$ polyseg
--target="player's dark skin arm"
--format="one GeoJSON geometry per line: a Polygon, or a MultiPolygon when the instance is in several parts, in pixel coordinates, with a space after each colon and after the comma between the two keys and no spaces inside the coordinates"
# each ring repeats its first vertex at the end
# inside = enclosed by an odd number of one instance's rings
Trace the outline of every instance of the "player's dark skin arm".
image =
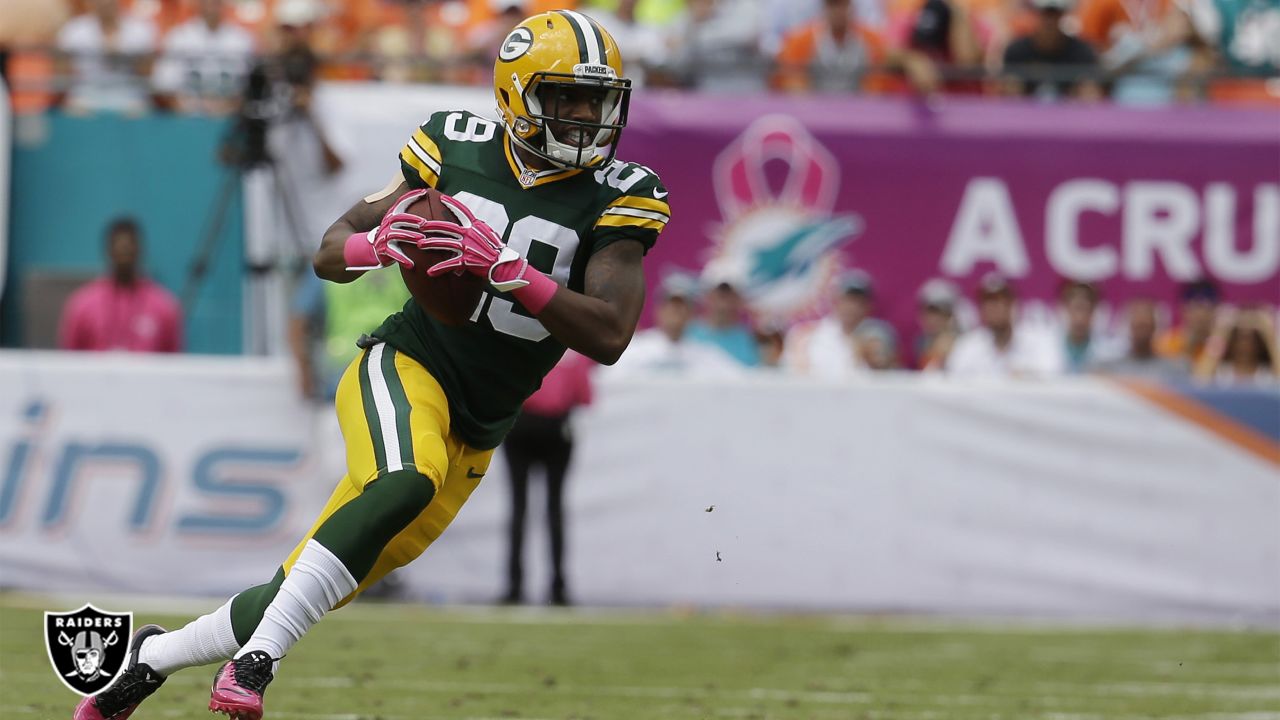
{"type": "Polygon", "coordinates": [[[561,343],[599,363],[611,365],[617,361],[630,342],[636,328],[644,302],[645,288],[642,265],[644,249],[640,242],[632,240],[619,240],[594,253],[587,266],[585,280],[585,293],[577,293],[561,287],[538,315],[539,322],[561,343]]]}
{"type": "Polygon", "coordinates": [[[321,245],[313,260],[313,268],[316,275],[322,279],[339,283],[349,283],[362,275],[364,271],[349,271],[343,254],[346,241],[353,233],[366,232],[378,226],[385,214],[403,194],[411,190],[402,180],[398,186],[386,189],[359,201],[325,231],[321,245]]]}

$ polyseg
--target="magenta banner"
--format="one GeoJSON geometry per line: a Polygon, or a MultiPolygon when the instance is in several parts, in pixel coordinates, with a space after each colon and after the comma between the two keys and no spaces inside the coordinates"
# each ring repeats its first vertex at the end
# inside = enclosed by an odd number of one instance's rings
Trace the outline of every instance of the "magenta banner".
{"type": "Polygon", "coordinates": [[[697,97],[650,94],[635,100],[622,155],[658,170],[668,187],[674,219],[648,262],[655,283],[663,269],[678,267],[736,280],[760,316],[788,323],[824,312],[839,271],[855,267],[868,271],[877,282],[879,313],[904,329],[913,322],[917,289],[932,276],[950,278],[968,292],[984,272],[998,270],[1015,279],[1023,298],[1051,299],[1064,278],[1093,281],[1112,304],[1138,295],[1173,302],[1178,283],[1203,277],[1218,279],[1229,302],[1276,302],[1280,295],[1280,114],[1273,110],[1190,108],[1139,110],[1097,106],[1056,106],[948,98],[931,107],[915,101],[776,97],[697,97]]]}

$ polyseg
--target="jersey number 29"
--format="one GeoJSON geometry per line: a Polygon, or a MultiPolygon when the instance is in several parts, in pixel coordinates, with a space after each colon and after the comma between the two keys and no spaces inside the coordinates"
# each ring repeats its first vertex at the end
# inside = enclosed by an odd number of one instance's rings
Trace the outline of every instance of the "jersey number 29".
{"type": "MultiPolygon", "coordinates": [[[[519,252],[541,271],[563,286],[568,284],[572,263],[580,241],[578,234],[572,229],[536,216],[527,216],[511,224],[505,208],[500,204],[466,191],[462,191],[453,195],[503,237],[507,245],[519,252]],[[545,253],[534,251],[537,244],[554,250],[554,259],[549,267],[544,266],[545,253]]],[[[487,316],[494,330],[527,340],[537,342],[549,337],[549,333],[538,320],[516,312],[515,303],[495,296],[489,301],[487,316]]],[[[485,304],[483,298],[472,317],[475,322],[483,310],[485,304]]]]}

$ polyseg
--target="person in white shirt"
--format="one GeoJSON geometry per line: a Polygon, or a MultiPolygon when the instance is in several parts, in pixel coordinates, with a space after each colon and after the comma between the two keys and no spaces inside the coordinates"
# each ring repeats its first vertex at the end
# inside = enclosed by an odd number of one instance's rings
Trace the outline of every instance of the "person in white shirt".
{"type": "Polygon", "coordinates": [[[123,12],[119,0],[92,0],[89,13],[75,17],[66,23],[57,35],[56,46],[65,55],[70,67],[62,68],[74,77],[65,99],[66,107],[73,112],[111,111],[129,113],[142,113],[149,107],[149,94],[145,81],[147,64],[155,47],[155,29],[150,23],[123,12]]]}
{"type": "Polygon", "coordinates": [[[843,274],[837,282],[837,294],[832,311],[820,320],[795,326],[788,334],[784,344],[783,363],[788,372],[829,380],[845,380],[871,369],[890,369],[897,364],[897,335],[890,324],[870,316],[874,306],[874,286],[868,273],[854,269],[843,274]]]}
{"type": "Polygon", "coordinates": [[[615,365],[602,369],[602,377],[612,379],[620,377],[655,376],[673,376],[705,379],[742,376],[744,370],[730,355],[714,346],[689,341],[685,332],[691,319],[699,285],[696,277],[674,272],[663,279],[660,289],[660,301],[655,313],[656,326],[636,333],[627,349],[615,365]]]}
{"type": "Polygon", "coordinates": [[[946,374],[957,377],[1019,377],[1042,378],[1062,375],[1066,369],[1064,346],[1052,331],[1036,326],[1019,326],[1015,325],[1016,298],[1014,290],[1004,277],[993,273],[983,277],[978,290],[978,302],[981,325],[961,335],[946,362],[946,374]]]}
{"type": "Polygon", "coordinates": [[[182,112],[221,114],[232,111],[241,94],[252,60],[254,44],[252,34],[225,18],[225,0],[198,0],[198,15],[176,27],[165,37],[162,53],[153,72],[152,81],[157,91],[170,97],[173,108],[182,112]]]}

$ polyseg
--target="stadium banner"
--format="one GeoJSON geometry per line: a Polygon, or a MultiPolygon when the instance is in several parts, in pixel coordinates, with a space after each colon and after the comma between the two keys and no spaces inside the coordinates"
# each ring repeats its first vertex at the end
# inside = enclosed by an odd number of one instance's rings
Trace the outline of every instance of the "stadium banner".
{"type": "Polygon", "coordinates": [[[297,396],[288,361],[221,359],[212,357],[103,355],[0,352],[0,468],[0,586],[55,590],[86,588],[157,593],[219,594],[265,580],[309,526],[335,481],[333,468],[342,466],[341,443],[329,459],[309,422],[324,422],[330,413],[313,413],[297,396]]]}
{"type": "MultiPolygon", "coordinates": [[[[669,190],[674,219],[649,257],[652,283],[665,268],[701,270],[739,284],[757,313],[781,325],[819,315],[828,309],[837,274],[844,268],[861,267],[878,281],[878,312],[904,331],[914,324],[917,290],[931,277],[949,278],[968,291],[986,271],[999,270],[1014,279],[1032,314],[1055,296],[1064,277],[1093,281],[1102,291],[1105,312],[1135,295],[1173,302],[1179,283],[1204,277],[1217,279],[1230,302],[1275,302],[1280,266],[1280,145],[1273,110],[1195,107],[1138,109],[1099,105],[1058,105],[945,97],[925,104],[914,100],[783,96],[731,97],[641,91],[634,99],[619,155],[658,171],[669,190]]],[[[409,133],[434,110],[460,108],[492,114],[494,102],[489,90],[332,84],[324,88],[325,119],[345,146],[353,185],[325,219],[345,209],[352,199],[383,186],[409,133]]]]}
{"type": "MultiPolygon", "coordinates": [[[[569,557],[573,595],[583,604],[703,606],[1039,615],[1066,617],[1280,622],[1280,539],[1275,523],[1280,507],[1276,436],[1253,433],[1254,447],[1236,441],[1246,429],[1222,432],[1099,379],[954,385],[930,377],[888,375],[839,386],[757,374],[734,382],[601,381],[595,405],[577,419],[578,450],[568,487],[569,557]]],[[[304,532],[343,471],[343,450],[331,409],[298,401],[290,366],[264,359],[134,357],[1,353],[0,391],[0,586],[37,591],[225,595],[267,580],[304,532]]],[[[400,574],[409,597],[433,601],[487,601],[497,597],[505,571],[508,484],[500,457],[452,528],[424,556],[400,574]]],[[[529,538],[529,588],[538,589],[547,578],[543,536],[529,538]]],[[[541,528],[536,489],[530,527],[541,528]]],[[[1260,395],[1274,410],[1280,396],[1260,395]]]]}

